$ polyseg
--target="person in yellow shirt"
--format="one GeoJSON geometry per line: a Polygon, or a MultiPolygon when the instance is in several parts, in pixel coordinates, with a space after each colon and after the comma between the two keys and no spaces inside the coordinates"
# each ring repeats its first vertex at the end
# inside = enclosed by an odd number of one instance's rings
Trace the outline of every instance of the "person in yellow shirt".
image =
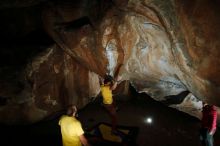
{"type": "Polygon", "coordinates": [[[117,130],[116,125],[117,125],[116,110],[115,105],[113,99],[112,91],[116,89],[117,85],[117,84],[119,81],[119,75],[116,79],[118,80],[112,79],[114,78],[109,75],[106,75],[104,79],[105,80],[101,79],[100,80],[101,88],[101,92],[103,99],[103,104],[106,110],[107,110],[111,117],[112,123],[112,132],[113,134],[117,134],[117,130]]]}
{"type": "Polygon", "coordinates": [[[63,146],[90,146],[90,145],[87,140],[85,136],[84,135],[84,130],[82,129],[81,122],[78,120],[77,120],[75,116],[76,116],[77,110],[76,106],[70,106],[67,111],[67,115],[62,115],[59,121],[59,126],[60,124],[62,138],[63,146]]]}

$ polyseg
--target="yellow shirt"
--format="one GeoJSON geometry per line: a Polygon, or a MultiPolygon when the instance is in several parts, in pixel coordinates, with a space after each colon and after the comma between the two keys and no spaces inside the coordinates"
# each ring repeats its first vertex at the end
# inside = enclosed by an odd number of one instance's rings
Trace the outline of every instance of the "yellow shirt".
{"type": "Polygon", "coordinates": [[[106,104],[112,104],[113,100],[112,95],[112,91],[110,89],[110,85],[101,85],[101,91],[103,99],[103,103],[106,104]]]}
{"type": "Polygon", "coordinates": [[[79,121],[74,117],[69,116],[65,115],[61,117],[59,121],[59,124],[61,128],[61,132],[62,136],[63,146],[82,146],[81,142],[80,141],[79,136],[80,136],[85,133],[84,132],[81,125],[80,121],[79,121]]]}

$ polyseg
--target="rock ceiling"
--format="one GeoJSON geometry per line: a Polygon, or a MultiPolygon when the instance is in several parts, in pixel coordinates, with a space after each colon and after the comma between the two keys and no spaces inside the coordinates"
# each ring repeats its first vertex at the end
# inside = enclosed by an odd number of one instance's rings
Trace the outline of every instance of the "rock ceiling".
{"type": "Polygon", "coordinates": [[[0,96],[0,121],[7,123],[32,123],[43,119],[63,109],[70,104],[75,104],[82,108],[92,100],[99,95],[100,90],[98,76],[103,76],[107,73],[113,75],[119,73],[123,79],[117,92],[127,94],[129,84],[133,86],[138,93],[144,92],[156,100],[193,115],[199,117],[199,109],[201,105],[201,100],[220,106],[220,79],[219,75],[220,69],[220,40],[220,3],[216,0],[211,1],[207,0],[169,0],[165,1],[153,0],[80,0],[73,2],[69,0],[61,1],[52,1],[40,0],[36,1],[26,0],[1,1],[0,5],[1,17],[4,20],[1,25],[1,45],[0,96]]]}

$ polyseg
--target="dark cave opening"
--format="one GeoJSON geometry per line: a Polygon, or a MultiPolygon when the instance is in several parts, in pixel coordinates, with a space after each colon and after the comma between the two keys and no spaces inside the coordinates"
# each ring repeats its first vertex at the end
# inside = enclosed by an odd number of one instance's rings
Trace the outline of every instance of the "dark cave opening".
{"type": "Polygon", "coordinates": [[[15,67],[15,68],[26,65],[30,60],[32,58],[36,56],[40,53],[44,51],[50,46],[54,44],[54,42],[51,37],[49,37],[47,33],[42,29],[40,29],[35,31],[34,31],[23,37],[19,38],[8,39],[6,38],[2,38],[3,36],[1,37],[1,41],[0,60],[0,67],[15,67]]]}

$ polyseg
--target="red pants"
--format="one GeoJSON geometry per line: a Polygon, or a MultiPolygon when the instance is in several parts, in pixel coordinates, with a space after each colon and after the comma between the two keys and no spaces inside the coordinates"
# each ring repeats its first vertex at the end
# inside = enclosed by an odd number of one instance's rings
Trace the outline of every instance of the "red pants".
{"type": "Polygon", "coordinates": [[[111,117],[112,123],[112,130],[116,130],[117,121],[116,114],[116,109],[114,104],[104,104],[105,109],[106,109],[111,117]]]}

